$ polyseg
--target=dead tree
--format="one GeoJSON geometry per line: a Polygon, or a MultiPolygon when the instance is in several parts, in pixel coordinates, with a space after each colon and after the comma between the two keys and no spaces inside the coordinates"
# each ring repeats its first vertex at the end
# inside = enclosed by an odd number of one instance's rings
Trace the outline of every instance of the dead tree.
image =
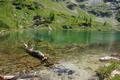
{"type": "Polygon", "coordinates": [[[32,48],[29,48],[27,44],[24,43],[25,48],[26,52],[30,54],[30,55],[39,59],[42,61],[47,61],[48,58],[41,52],[37,50],[34,50],[32,46],[32,48]]]}
{"type": "Polygon", "coordinates": [[[28,54],[36,58],[37,58],[43,62],[41,63],[45,63],[44,66],[49,67],[53,65],[54,65],[54,61],[51,61],[51,59],[47,57],[41,52],[37,50],[34,50],[32,46],[32,48],[29,48],[27,44],[24,43],[25,49],[27,53],[30,53],[28,54]]]}

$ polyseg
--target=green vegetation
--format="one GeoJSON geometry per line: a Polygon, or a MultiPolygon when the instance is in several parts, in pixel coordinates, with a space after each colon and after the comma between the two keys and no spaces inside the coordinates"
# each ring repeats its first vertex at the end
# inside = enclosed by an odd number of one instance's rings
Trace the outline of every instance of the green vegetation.
{"type": "Polygon", "coordinates": [[[112,15],[112,11],[110,10],[110,6],[104,3],[99,3],[101,4],[98,4],[94,6],[90,6],[88,10],[88,12],[89,12],[97,16],[99,16],[106,17],[104,16],[109,17],[112,15]]]}
{"type": "Polygon", "coordinates": [[[118,69],[119,71],[120,65],[118,62],[111,62],[111,64],[109,66],[100,68],[98,71],[102,76],[108,80],[119,80],[120,78],[120,76],[118,75],[117,75],[113,77],[111,77],[111,72],[116,69],[118,69]]]}
{"type": "Polygon", "coordinates": [[[111,80],[120,80],[120,76],[116,75],[118,76],[113,77],[111,80]]]}
{"type": "Polygon", "coordinates": [[[116,18],[120,23],[120,12],[118,12],[116,16],[116,18]]]}
{"type": "Polygon", "coordinates": [[[66,3],[62,2],[56,2],[48,0],[4,0],[6,1],[2,0],[0,2],[0,29],[7,28],[11,29],[28,28],[42,28],[63,29],[72,29],[89,30],[111,30],[110,23],[109,21],[105,26],[104,23],[99,22],[95,21],[95,16],[91,15],[77,7],[76,8],[74,12],[66,7],[66,3]],[[104,27],[102,26],[104,25],[104,27]]]}

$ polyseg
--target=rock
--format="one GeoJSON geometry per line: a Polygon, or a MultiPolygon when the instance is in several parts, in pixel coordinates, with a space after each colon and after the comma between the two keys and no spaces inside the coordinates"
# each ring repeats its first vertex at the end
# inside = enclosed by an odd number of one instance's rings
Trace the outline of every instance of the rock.
{"type": "Polygon", "coordinates": [[[116,75],[120,75],[120,70],[113,70],[111,73],[111,77],[115,77],[116,75]]]}
{"type": "Polygon", "coordinates": [[[114,2],[116,0],[104,0],[104,2],[114,2]]]}
{"type": "Polygon", "coordinates": [[[76,0],[76,2],[82,2],[86,0],[84,0],[76,0]]]}
{"type": "Polygon", "coordinates": [[[64,25],[61,27],[64,29],[72,29],[72,26],[64,25]]]}
{"type": "Polygon", "coordinates": [[[41,16],[37,15],[33,17],[34,24],[32,25],[38,26],[42,24],[43,24],[43,18],[41,16]]]}
{"type": "Polygon", "coordinates": [[[77,6],[75,3],[71,3],[67,5],[67,8],[71,9],[69,10],[74,10],[77,6]]]}
{"type": "Polygon", "coordinates": [[[96,71],[96,75],[94,76],[96,76],[100,79],[98,80],[104,80],[105,79],[104,75],[103,75],[100,73],[96,71]]]}
{"type": "Polygon", "coordinates": [[[66,68],[61,66],[59,67],[53,67],[52,70],[57,73],[59,74],[57,75],[67,74],[68,75],[72,75],[76,72],[75,71],[68,68],[66,68]]]}
{"type": "Polygon", "coordinates": [[[76,72],[73,70],[69,70],[68,73],[68,75],[71,75],[76,72]]]}
{"type": "Polygon", "coordinates": [[[51,1],[58,2],[67,1],[65,0],[53,0],[51,1]]]}

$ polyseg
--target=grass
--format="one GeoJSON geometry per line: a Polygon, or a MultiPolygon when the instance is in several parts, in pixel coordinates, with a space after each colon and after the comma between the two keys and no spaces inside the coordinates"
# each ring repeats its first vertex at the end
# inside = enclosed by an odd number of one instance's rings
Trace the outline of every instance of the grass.
{"type": "Polygon", "coordinates": [[[119,80],[120,78],[120,76],[119,75],[111,78],[111,72],[116,69],[119,69],[120,68],[120,64],[117,62],[113,61],[110,63],[112,64],[106,67],[103,67],[98,70],[98,72],[102,75],[108,80],[119,80]]]}
{"type": "Polygon", "coordinates": [[[104,25],[104,27],[100,27],[100,26],[103,26],[101,22],[97,22],[94,20],[95,19],[95,16],[91,15],[86,12],[78,8],[77,6],[76,10],[77,12],[71,10],[66,7],[66,4],[64,2],[59,2],[58,4],[57,2],[53,2],[49,0],[42,0],[42,1],[39,0],[36,1],[36,0],[25,0],[25,1],[22,1],[22,0],[14,0],[14,3],[13,3],[13,0],[10,1],[10,0],[6,0],[6,1],[0,2],[1,5],[0,5],[1,7],[0,7],[0,21],[5,24],[3,25],[0,24],[0,29],[4,29],[4,27],[6,27],[7,24],[7,27],[9,27],[9,29],[28,28],[35,26],[33,25],[34,24],[33,17],[37,15],[41,16],[43,19],[48,20],[50,18],[50,15],[51,13],[54,14],[54,21],[51,21],[51,23],[47,23],[46,21],[43,25],[41,25],[39,27],[46,28],[47,26],[46,25],[50,26],[52,29],[65,29],[62,26],[67,25],[67,26],[72,26],[72,29],[80,29],[80,30],[98,30],[100,28],[101,30],[108,30],[110,28],[110,26],[109,27],[105,27],[106,25],[104,25]],[[85,26],[85,25],[92,24],[90,26],[85,26]],[[85,26],[84,28],[81,28],[81,26],[85,26]]]}

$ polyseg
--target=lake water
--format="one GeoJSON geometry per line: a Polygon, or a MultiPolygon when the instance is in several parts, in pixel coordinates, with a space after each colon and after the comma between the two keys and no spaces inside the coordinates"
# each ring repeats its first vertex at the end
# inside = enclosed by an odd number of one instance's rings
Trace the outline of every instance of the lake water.
{"type": "Polygon", "coordinates": [[[11,42],[9,43],[14,42],[12,43],[18,42],[18,43],[22,41],[32,41],[30,40],[35,41],[47,41],[51,43],[61,45],[72,44],[76,43],[74,44],[109,44],[113,43],[117,41],[118,43],[120,40],[120,32],[89,32],[73,31],[66,31],[68,30],[60,31],[50,31],[52,32],[47,31],[43,30],[45,31],[29,30],[24,30],[22,31],[15,31],[14,33],[14,31],[4,35],[0,36],[1,37],[0,39],[0,43],[7,42],[11,42]]]}
{"type": "Polygon", "coordinates": [[[35,30],[29,29],[31,30],[23,30],[15,31],[11,31],[7,33],[1,33],[0,36],[0,74],[10,74],[15,73],[19,71],[26,70],[30,71],[31,70],[37,69],[41,69],[40,65],[41,65],[40,61],[30,56],[24,51],[23,46],[23,42],[26,43],[32,44],[32,45],[37,48],[34,49],[40,50],[44,53],[50,56],[53,56],[50,58],[59,58],[58,61],[61,65],[69,67],[73,69],[73,68],[77,69],[77,71],[81,72],[80,75],[84,77],[81,78],[80,76],[79,80],[87,80],[88,77],[84,76],[87,75],[90,77],[93,72],[100,66],[99,58],[102,56],[107,55],[114,53],[119,53],[120,51],[120,32],[97,32],[99,31],[87,32],[66,30],[60,31],[53,31],[39,30],[35,30]],[[39,64],[39,66],[35,66],[39,64]],[[68,65],[65,64],[67,63],[68,65]],[[71,67],[69,66],[72,65],[71,67]]]}

